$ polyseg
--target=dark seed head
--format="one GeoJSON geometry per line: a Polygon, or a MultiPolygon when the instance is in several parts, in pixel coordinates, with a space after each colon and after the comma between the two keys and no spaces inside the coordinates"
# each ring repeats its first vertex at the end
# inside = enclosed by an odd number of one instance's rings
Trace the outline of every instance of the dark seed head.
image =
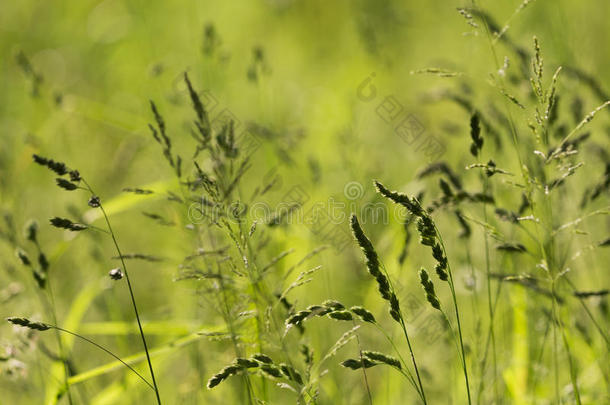
{"type": "Polygon", "coordinates": [[[91,207],[95,208],[100,207],[100,198],[96,196],[91,196],[88,202],[88,205],[91,207]]]}
{"type": "Polygon", "coordinates": [[[261,353],[256,353],[251,357],[260,362],[268,364],[272,364],[273,362],[273,361],[270,357],[266,355],[261,353]]]}
{"type": "Polygon", "coordinates": [[[361,359],[363,360],[357,359],[347,359],[340,364],[344,367],[349,368],[353,370],[355,370],[359,369],[363,367],[363,363],[365,368],[369,368],[374,366],[378,364],[377,363],[365,357],[361,359]]]}
{"type": "Polygon", "coordinates": [[[334,310],[341,310],[345,309],[345,306],[339,302],[335,300],[327,300],[323,302],[322,305],[328,308],[330,308],[334,310]]]}
{"type": "Polygon", "coordinates": [[[446,269],[446,265],[444,265],[440,263],[438,263],[435,268],[437,274],[439,278],[443,281],[447,281],[448,279],[448,274],[445,269],[446,269]]]}
{"type": "Polygon", "coordinates": [[[419,273],[420,277],[420,282],[426,293],[426,297],[428,301],[432,306],[432,307],[436,309],[440,309],[440,303],[436,295],[433,283],[430,279],[426,270],[422,268],[419,273]]]}
{"type": "Polygon", "coordinates": [[[336,320],[343,320],[348,321],[353,319],[353,318],[352,314],[348,311],[342,310],[338,311],[335,311],[328,314],[329,317],[336,320]]]}
{"type": "Polygon", "coordinates": [[[273,365],[269,364],[262,364],[260,368],[263,372],[267,374],[276,378],[280,378],[282,375],[280,369],[273,365]]]}
{"type": "Polygon", "coordinates": [[[77,190],[78,186],[71,182],[62,178],[56,178],[56,182],[59,187],[69,191],[77,190]]]}
{"type": "Polygon", "coordinates": [[[366,309],[362,307],[355,306],[350,308],[351,311],[360,317],[363,321],[373,323],[377,322],[376,321],[372,313],[366,309]]]}
{"type": "Polygon", "coordinates": [[[31,262],[25,251],[20,248],[17,248],[15,252],[16,255],[22,263],[22,264],[26,266],[30,266],[31,264],[31,262]]]}
{"type": "Polygon", "coordinates": [[[45,272],[48,270],[49,266],[49,262],[44,253],[40,252],[38,258],[38,262],[42,270],[45,272]]]}
{"type": "Polygon", "coordinates": [[[364,350],[361,354],[366,358],[375,361],[387,364],[396,368],[401,369],[401,364],[399,360],[391,356],[378,352],[374,351],[370,351],[364,350]]]}
{"type": "Polygon", "coordinates": [[[32,242],[36,242],[37,238],[38,223],[34,220],[31,220],[26,224],[25,229],[25,238],[30,241],[32,242]]]}
{"type": "Polygon", "coordinates": [[[69,172],[70,180],[73,182],[78,182],[82,179],[78,170],[72,170],[69,172]]]}
{"type": "Polygon", "coordinates": [[[34,161],[38,164],[47,167],[58,175],[62,176],[68,173],[68,169],[64,163],[53,161],[55,160],[45,158],[41,156],[34,154],[33,157],[34,161]]]}
{"type": "Polygon", "coordinates": [[[81,231],[87,228],[87,226],[82,224],[74,223],[68,219],[57,217],[53,217],[55,218],[50,219],[50,222],[54,227],[66,229],[73,231],[81,231]]]}
{"type": "Polygon", "coordinates": [[[255,368],[259,366],[259,363],[256,361],[251,359],[241,358],[237,358],[236,357],[235,362],[238,366],[245,368],[255,368]]]}
{"type": "Polygon", "coordinates": [[[41,322],[33,322],[26,318],[12,317],[8,317],[7,321],[13,324],[31,329],[42,331],[44,331],[50,329],[50,326],[47,325],[41,322]]]}

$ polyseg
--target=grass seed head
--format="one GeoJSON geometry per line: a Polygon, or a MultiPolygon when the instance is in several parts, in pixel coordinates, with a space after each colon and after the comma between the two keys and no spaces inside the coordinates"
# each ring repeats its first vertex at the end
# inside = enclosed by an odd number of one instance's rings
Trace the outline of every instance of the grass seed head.
{"type": "Polygon", "coordinates": [[[235,358],[235,363],[239,366],[243,368],[255,368],[259,366],[259,363],[255,360],[244,358],[235,358]]]}
{"type": "Polygon", "coordinates": [[[420,243],[427,246],[433,246],[436,242],[436,232],[434,224],[431,218],[427,214],[420,217],[417,222],[417,228],[420,235],[420,243]]]}
{"type": "Polygon", "coordinates": [[[426,297],[428,301],[432,306],[434,308],[440,310],[440,302],[436,296],[433,283],[430,279],[426,270],[422,268],[419,273],[420,277],[420,281],[423,288],[426,293],[426,297]]]}
{"type": "Polygon", "coordinates": [[[57,175],[62,176],[68,173],[69,170],[65,164],[61,162],[57,162],[51,159],[46,158],[35,154],[32,154],[33,158],[35,162],[40,165],[45,166],[49,169],[57,174],[57,175]]]}
{"type": "Polygon", "coordinates": [[[235,365],[231,365],[224,368],[218,373],[211,377],[207,384],[207,388],[210,389],[216,386],[226,379],[230,376],[237,373],[240,369],[240,367],[235,365]]]}
{"type": "Polygon", "coordinates": [[[49,268],[49,264],[48,260],[43,252],[40,252],[38,256],[38,262],[40,266],[42,271],[47,272],[48,268],[49,268]]]}
{"type": "Polygon", "coordinates": [[[77,185],[69,181],[62,178],[56,178],[56,182],[59,187],[68,191],[72,191],[77,189],[78,187],[77,185]]]}
{"type": "Polygon", "coordinates": [[[400,361],[396,358],[376,351],[368,351],[364,350],[366,351],[362,351],[362,355],[366,358],[370,360],[375,361],[389,365],[397,368],[402,369],[400,361]]]}
{"type": "Polygon", "coordinates": [[[345,306],[339,302],[335,300],[327,300],[322,303],[322,305],[325,307],[330,308],[334,310],[341,310],[345,309],[345,306]]]}
{"type": "Polygon", "coordinates": [[[329,313],[328,316],[333,319],[338,320],[348,321],[353,320],[353,316],[352,315],[349,311],[341,310],[339,311],[334,311],[329,313]]]}
{"type": "Polygon", "coordinates": [[[369,272],[372,276],[376,278],[378,284],[378,288],[380,293],[384,299],[389,300],[390,298],[390,286],[386,276],[381,272],[379,258],[371,242],[364,233],[355,214],[351,214],[350,221],[353,234],[364,253],[367,260],[366,264],[369,272]]]}
{"type": "Polygon", "coordinates": [[[348,359],[342,362],[341,366],[352,369],[353,370],[357,370],[362,368],[364,363],[364,368],[369,368],[374,366],[378,364],[377,363],[365,357],[361,359],[348,359]]]}
{"type": "Polygon", "coordinates": [[[334,308],[325,306],[319,305],[312,305],[308,307],[307,306],[307,311],[311,311],[311,313],[317,316],[322,316],[328,314],[328,313],[333,311],[333,309],[334,308]]]}
{"type": "Polygon", "coordinates": [[[483,138],[481,137],[481,133],[480,122],[478,114],[476,112],[471,116],[470,123],[470,132],[472,143],[470,149],[471,154],[476,158],[479,154],[483,145],[483,138]]]}
{"type": "Polygon", "coordinates": [[[100,198],[97,196],[94,195],[90,197],[88,201],[88,205],[93,208],[97,208],[101,206],[100,198]]]}
{"type": "Polygon", "coordinates": [[[500,250],[508,252],[519,253],[523,253],[528,252],[526,248],[523,244],[519,243],[504,243],[497,246],[496,247],[497,250],[500,250]]]}
{"type": "Polygon", "coordinates": [[[198,123],[201,125],[207,125],[209,128],[209,122],[207,113],[197,93],[194,89],[189,78],[187,73],[185,71],[184,75],[184,79],[186,83],[193,106],[198,118],[198,123]]]}
{"type": "Polygon", "coordinates": [[[358,306],[354,306],[349,309],[353,312],[353,313],[360,317],[363,321],[371,323],[375,323],[377,321],[376,320],[372,313],[366,309],[362,307],[358,306]]]}
{"type": "Polygon", "coordinates": [[[37,238],[38,224],[35,220],[30,220],[26,225],[24,231],[24,235],[27,240],[35,243],[37,242],[37,238]]]}
{"type": "Polygon", "coordinates": [[[312,314],[312,311],[306,310],[302,310],[304,311],[300,311],[293,315],[289,317],[286,321],[286,325],[297,325],[299,324],[309,316],[312,314]]]}
{"type": "Polygon", "coordinates": [[[6,320],[13,324],[31,329],[40,331],[44,331],[50,329],[51,327],[41,322],[37,322],[31,321],[27,318],[15,317],[10,317],[6,320]]]}
{"type": "Polygon", "coordinates": [[[23,265],[27,266],[31,266],[31,262],[27,254],[23,249],[19,248],[18,247],[15,251],[15,253],[16,257],[20,260],[23,265]]]}
{"type": "Polygon", "coordinates": [[[252,358],[262,363],[271,364],[273,363],[273,361],[270,357],[266,355],[261,353],[257,353],[252,356],[252,358]]]}
{"type": "Polygon", "coordinates": [[[302,377],[298,371],[293,367],[288,365],[282,362],[279,366],[281,371],[284,375],[287,378],[298,383],[299,384],[303,384],[303,380],[302,377]]]}
{"type": "Polygon", "coordinates": [[[282,373],[280,369],[276,366],[271,364],[264,364],[260,366],[261,371],[268,375],[276,378],[280,378],[282,377],[282,373]]]}
{"type": "Polygon", "coordinates": [[[423,209],[417,199],[413,198],[409,198],[407,195],[393,191],[391,191],[378,181],[374,181],[375,186],[378,192],[387,198],[400,205],[402,205],[407,208],[407,210],[416,216],[420,216],[424,214],[423,209]]]}
{"type": "Polygon", "coordinates": [[[82,179],[78,170],[72,170],[70,172],[69,171],[70,181],[74,182],[78,182],[82,179]]]}
{"type": "Polygon", "coordinates": [[[55,227],[60,228],[67,229],[71,231],[81,231],[87,229],[87,226],[83,224],[74,223],[68,219],[57,217],[55,217],[50,219],[50,223],[55,227]]]}

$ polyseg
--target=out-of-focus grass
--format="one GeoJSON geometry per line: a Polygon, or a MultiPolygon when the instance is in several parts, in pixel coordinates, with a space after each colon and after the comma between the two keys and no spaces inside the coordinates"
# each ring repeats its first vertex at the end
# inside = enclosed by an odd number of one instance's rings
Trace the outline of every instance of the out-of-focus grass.
{"type": "MultiPolygon", "coordinates": [[[[188,70],[196,87],[208,90],[218,103],[212,115],[228,108],[243,125],[253,121],[274,131],[255,154],[245,189],[250,192],[272,173],[282,179],[269,198],[275,204],[295,185],[306,190],[311,204],[335,198],[351,207],[343,192],[346,184],[355,181],[364,186],[355,207],[377,200],[370,180],[375,177],[415,193],[423,183],[414,181],[414,173],[430,161],[400,139],[375,111],[380,101],[391,94],[448,148],[443,158],[458,168],[471,162],[467,157],[468,114],[447,102],[430,102],[421,96],[445,87],[467,92],[450,79],[408,72],[435,65],[463,73],[477,102],[490,95],[489,72],[497,74],[483,29],[473,30],[454,9],[464,4],[443,2],[313,1],[144,2],[127,0],[42,2],[32,1],[0,2],[0,208],[19,232],[30,217],[39,220],[41,244],[52,254],[52,277],[59,320],[84,334],[93,322],[128,322],[131,316],[123,289],[97,283],[114,264],[111,244],[106,239],[67,235],[47,226],[48,217],[76,212],[87,215],[85,206],[74,207],[74,198],[54,190],[47,174],[33,167],[30,154],[39,152],[65,161],[81,170],[106,200],[124,250],[157,254],[167,259],[158,263],[136,263],[133,276],[145,323],[194,319],[193,333],[216,320],[189,285],[173,282],[178,263],[194,246],[176,229],[159,227],[140,214],[152,208],[178,221],[177,214],[147,196],[120,195],[124,187],[178,189],[146,127],[151,118],[147,100],[154,99],[164,115],[177,149],[190,147],[188,96],[180,75],[188,70]],[[367,104],[356,97],[357,86],[373,72],[378,95],[375,101],[367,104]],[[247,77],[255,46],[262,48],[268,70],[253,81],[247,77]],[[205,26],[212,23],[220,41],[212,55],[203,52],[205,26]],[[16,62],[21,52],[42,79],[38,84],[16,62]]],[[[574,2],[536,0],[511,21],[507,36],[529,51],[533,34],[540,38],[548,72],[560,64],[585,70],[610,92],[610,56],[604,51],[610,35],[606,20],[610,4],[600,0],[583,5],[574,2]]],[[[161,390],[168,403],[239,403],[228,386],[207,392],[204,381],[229,361],[223,343],[202,339],[187,348],[173,350],[158,365],[161,390]]],[[[374,287],[363,271],[357,249],[350,244],[342,253],[330,249],[317,259],[325,267],[304,292],[297,293],[299,308],[334,296],[351,305],[363,302],[380,308],[374,287]]],[[[525,295],[521,291],[507,295],[515,306],[502,306],[497,321],[496,341],[500,350],[516,357],[500,356],[507,402],[524,403],[518,387],[525,371],[519,359],[536,355],[519,343],[526,334],[544,335],[543,324],[522,325],[525,295]]],[[[39,353],[30,351],[25,359],[27,376],[15,379],[0,377],[0,404],[38,403],[51,395],[63,371],[39,353]]],[[[464,398],[459,369],[446,367],[452,343],[442,350],[426,347],[425,336],[414,334],[435,404],[449,397],[464,398]]],[[[132,376],[116,372],[80,383],[74,396],[85,403],[148,403],[132,376]]],[[[396,262],[404,237],[399,224],[369,226],[377,247],[395,273],[405,274],[398,281],[404,292],[421,297],[415,271],[421,260],[417,246],[402,268],[396,262]]],[[[17,280],[26,290],[2,306],[1,317],[22,313],[43,315],[31,277],[17,264],[11,243],[0,243],[0,286],[17,280]]],[[[359,375],[332,366],[322,384],[321,404],[360,404],[366,400],[359,375]]],[[[413,391],[390,371],[373,369],[368,376],[377,404],[416,403],[413,391]]],[[[313,236],[303,224],[278,230],[278,237],[266,257],[294,247],[286,268],[317,246],[328,242],[313,236]]],[[[487,307],[472,293],[461,287],[464,306],[473,305],[466,318],[467,341],[483,346],[480,332],[487,307]]],[[[573,339],[575,354],[587,360],[580,378],[585,387],[598,383],[607,398],[607,377],[594,366],[595,350],[573,339]]],[[[110,362],[105,356],[75,341],[72,354],[77,375],[110,362]]],[[[476,270],[483,271],[482,236],[477,235],[467,250],[452,249],[460,275],[469,274],[468,254],[472,255],[476,270]]],[[[600,270],[609,258],[607,252],[583,259],[591,271],[579,281],[591,289],[608,285],[609,277],[600,270]]],[[[124,330],[99,339],[126,357],[142,350],[135,334],[126,339],[124,330]]],[[[321,351],[337,339],[342,330],[309,327],[311,344],[321,351]]],[[[480,3],[503,25],[520,1],[480,3]]],[[[602,103],[581,79],[562,82],[567,88],[585,87],[584,113],[602,103]]],[[[553,387],[547,369],[537,384],[541,397],[552,397],[553,387]]],[[[170,329],[167,334],[151,332],[152,347],[164,347],[176,337],[170,329]]],[[[0,326],[2,344],[16,339],[9,325],[0,326]]],[[[593,135],[608,149],[607,135],[600,131],[593,135]]],[[[501,156],[511,154],[507,133],[501,156]]],[[[507,159],[507,169],[517,172],[516,161],[507,159]]],[[[440,218],[440,228],[454,226],[448,219],[440,218]]],[[[54,339],[41,336],[43,342],[54,349],[54,339]]],[[[498,58],[510,53],[500,43],[498,58]]],[[[365,342],[378,342],[377,336],[366,334],[365,342]]]]}

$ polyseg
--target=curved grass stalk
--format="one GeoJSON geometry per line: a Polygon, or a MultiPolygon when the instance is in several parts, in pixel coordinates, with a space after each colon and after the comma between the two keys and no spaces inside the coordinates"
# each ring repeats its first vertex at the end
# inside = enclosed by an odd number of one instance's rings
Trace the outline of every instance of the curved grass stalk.
{"type": "Polygon", "coordinates": [[[145,383],[153,390],[155,390],[155,387],[139,373],[132,367],[119,357],[113,353],[109,350],[97,343],[79,334],[62,328],[51,324],[45,324],[48,326],[58,331],[70,334],[91,344],[110,355],[125,366],[134,373],[145,383]]]}
{"type": "MultiPolygon", "coordinates": [[[[148,365],[151,376],[158,405],[162,405],[158,387],[155,376],[144,332],[142,326],[135,298],[125,262],[116,238],[116,236],[112,228],[108,217],[103,207],[103,205],[100,201],[99,207],[103,214],[107,226],[123,268],[131,300],[139,330],[141,338],[145,351],[148,365]]],[[[93,197],[95,193],[88,183],[87,183],[84,178],[82,180],[93,197]]]]}
{"type": "MultiPolygon", "coordinates": [[[[201,339],[204,334],[211,332],[208,330],[201,330],[172,341],[165,344],[159,347],[150,349],[149,354],[151,358],[158,356],[182,347],[201,339]]],[[[105,365],[99,366],[71,377],[68,382],[72,385],[86,381],[90,379],[110,372],[122,366],[122,362],[116,361],[105,365]]],[[[147,357],[145,352],[141,352],[136,354],[123,358],[123,362],[130,365],[144,361],[147,357]]]]}

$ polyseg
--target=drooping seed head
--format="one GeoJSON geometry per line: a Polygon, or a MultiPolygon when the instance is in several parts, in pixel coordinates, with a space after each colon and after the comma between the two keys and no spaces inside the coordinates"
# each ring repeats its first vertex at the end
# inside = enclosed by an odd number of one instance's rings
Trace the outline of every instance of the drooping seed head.
{"type": "Polygon", "coordinates": [[[49,169],[54,172],[58,175],[62,176],[68,173],[68,168],[64,163],[55,161],[35,154],[32,154],[33,158],[35,162],[40,165],[45,166],[49,169]]]}
{"type": "Polygon", "coordinates": [[[254,360],[245,358],[235,358],[235,363],[239,366],[243,368],[255,368],[259,366],[258,362],[254,360]]]}
{"type": "Polygon", "coordinates": [[[37,322],[31,321],[27,318],[15,317],[10,317],[6,320],[13,324],[31,329],[40,331],[44,331],[49,329],[51,327],[41,322],[37,322]]]}
{"type": "Polygon", "coordinates": [[[261,353],[257,353],[252,356],[252,358],[262,363],[271,364],[273,363],[273,361],[270,357],[266,355],[261,353]]]}
{"type": "Polygon", "coordinates": [[[415,216],[419,216],[423,215],[424,211],[419,202],[416,198],[410,199],[407,195],[393,191],[391,191],[378,181],[374,181],[375,186],[378,192],[387,198],[396,203],[405,207],[410,212],[415,216]]]}
{"type": "Polygon", "coordinates": [[[363,367],[363,363],[365,368],[369,368],[374,366],[378,364],[377,363],[365,357],[361,359],[348,359],[342,362],[341,366],[355,370],[359,369],[363,367]]]}
{"type": "Polygon", "coordinates": [[[342,320],[346,321],[353,320],[353,316],[352,315],[349,311],[341,310],[339,311],[334,311],[329,313],[328,316],[333,319],[338,320],[342,320]]]}
{"type": "Polygon", "coordinates": [[[306,310],[302,310],[304,311],[300,311],[295,314],[291,316],[286,320],[286,324],[289,325],[298,325],[310,315],[312,314],[312,311],[306,310]]]}
{"type": "Polygon", "coordinates": [[[55,227],[60,228],[67,229],[71,231],[81,231],[88,228],[87,227],[87,226],[83,224],[74,223],[68,219],[57,217],[53,217],[55,218],[50,219],[50,223],[55,227]]]}
{"type": "Polygon", "coordinates": [[[334,310],[341,310],[345,309],[345,306],[339,302],[335,300],[327,300],[322,303],[322,305],[325,307],[330,308],[334,310]]]}
{"type": "Polygon", "coordinates": [[[314,315],[318,316],[322,316],[327,314],[333,310],[333,309],[334,308],[321,305],[312,305],[308,307],[307,306],[307,311],[309,311],[314,315]]]}
{"type": "Polygon", "coordinates": [[[364,350],[366,351],[362,351],[362,356],[370,360],[375,361],[382,363],[401,369],[401,364],[398,359],[380,352],[374,351],[368,351],[364,350]]]}
{"type": "Polygon", "coordinates": [[[77,189],[78,187],[77,185],[69,181],[62,178],[56,178],[56,182],[59,187],[68,191],[72,191],[77,189]]]}
{"type": "Polygon", "coordinates": [[[303,384],[303,380],[301,375],[295,368],[284,363],[279,364],[281,372],[285,375],[284,376],[287,378],[298,383],[299,384],[303,384]]]}
{"type": "Polygon", "coordinates": [[[264,364],[260,366],[261,371],[265,372],[264,373],[276,378],[280,378],[282,375],[281,370],[277,367],[273,365],[269,364],[264,364]]]}
{"type": "Polygon", "coordinates": [[[358,306],[354,306],[350,308],[351,311],[360,317],[363,321],[371,323],[375,323],[376,321],[372,313],[366,309],[362,307],[358,306]]]}

